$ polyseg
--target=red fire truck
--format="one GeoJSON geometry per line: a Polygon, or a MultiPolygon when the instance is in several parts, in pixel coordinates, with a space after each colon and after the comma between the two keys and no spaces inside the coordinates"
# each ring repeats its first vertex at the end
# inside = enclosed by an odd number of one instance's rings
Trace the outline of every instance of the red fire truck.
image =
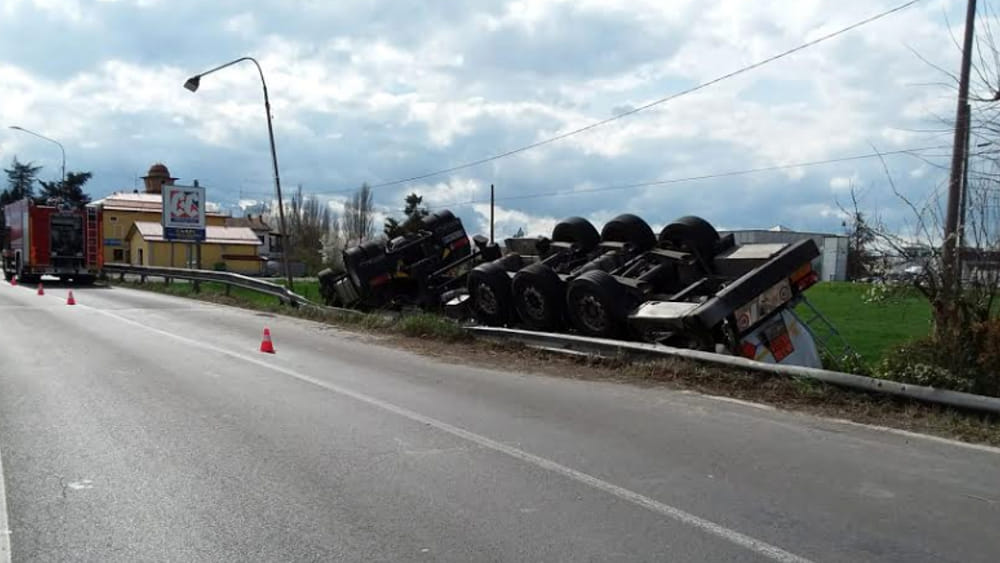
{"type": "Polygon", "coordinates": [[[27,283],[37,283],[43,275],[55,276],[61,280],[84,284],[92,283],[99,274],[102,260],[100,249],[100,221],[98,209],[91,207],[84,208],[56,205],[40,205],[26,198],[3,207],[6,228],[0,237],[2,243],[0,256],[4,277],[8,282],[16,275],[18,280],[27,283]]]}

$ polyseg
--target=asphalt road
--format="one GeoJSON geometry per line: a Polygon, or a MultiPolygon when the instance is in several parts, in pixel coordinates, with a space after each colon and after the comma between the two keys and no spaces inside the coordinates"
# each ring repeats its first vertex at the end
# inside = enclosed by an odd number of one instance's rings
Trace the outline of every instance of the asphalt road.
{"type": "Polygon", "coordinates": [[[30,287],[0,286],[0,466],[7,511],[0,501],[0,563],[4,563],[6,515],[12,561],[804,561],[1000,561],[1000,453],[685,393],[445,364],[317,324],[123,289],[75,289],[78,307],[65,306],[66,289],[52,288],[41,298],[30,287]],[[273,356],[258,353],[262,327],[270,326],[278,353],[273,356]]]}

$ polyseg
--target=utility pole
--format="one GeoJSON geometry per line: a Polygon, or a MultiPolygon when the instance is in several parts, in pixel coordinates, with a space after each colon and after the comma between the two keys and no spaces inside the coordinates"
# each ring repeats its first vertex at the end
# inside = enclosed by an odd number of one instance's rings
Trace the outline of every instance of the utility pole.
{"type": "MultiPolygon", "coordinates": [[[[960,277],[961,273],[962,249],[966,247],[966,230],[968,199],[968,177],[969,159],[967,154],[963,162],[962,173],[962,181],[959,216],[958,239],[958,244],[957,267],[960,277]]],[[[971,105],[967,103],[964,107],[966,123],[970,124],[966,129],[965,151],[969,151],[971,131],[971,105]]]]}
{"type": "Polygon", "coordinates": [[[495,185],[491,184],[490,191],[490,243],[494,243],[494,205],[495,201],[494,186],[495,185]]]}
{"type": "Polygon", "coordinates": [[[945,294],[949,299],[953,299],[959,287],[959,279],[961,275],[958,225],[962,195],[963,176],[967,159],[967,150],[969,122],[969,114],[966,110],[968,103],[969,77],[970,73],[976,11],[976,0],[968,0],[959,84],[952,158],[942,254],[943,258],[942,272],[945,294]]]}

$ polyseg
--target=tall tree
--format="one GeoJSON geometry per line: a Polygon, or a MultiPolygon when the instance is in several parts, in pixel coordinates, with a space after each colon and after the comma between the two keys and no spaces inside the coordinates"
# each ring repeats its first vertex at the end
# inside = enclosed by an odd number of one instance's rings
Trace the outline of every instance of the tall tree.
{"type": "Polygon", "coordinates": [[[402,223],[398,220],[392,217],[387,217],[385,221],[383,229],[387,237],[391,239],[416,230],[421,226],[421,219],[429,214],[429,210],[423,204],[423,197],[415,193],[411,193],[405,197],[404,213],[406,217],[402,223]]]}
{"type": "Polygon", "coordinates": [[[344,205],[343,223],[344,238],[350,242],[362,242],[374,236],[374,209],[372,188],[366,183],[363,184],[344,205]]]}
{"type": "Polygon", "coordinates": [[[872,276],[879,265],[879,259],[872,248],[876,241],[878,226],[878,217],[871,218],[860,208],[858,200],[859,196],[855,186],[850,185],[851,209],[841,209],[847,216],[842,225],[845,231],[848,241],[846,272],[848,280],[857,280],[872,276]]]}
{"type": "Polygon", "coordinates": [[[320,270],[323,263],[323,255],[324,243],[329,236],[333,219],[330,207],[313,196],[305,196],[300,185],[292,198],[288,215],[288,225],[290,238],[288,250],[291,258],[302,262],[305,266],[308,274],[315,274],[320,270]]]}
{"type": "Polygon", "coordinates": [[[19,162],[16,156],[12,160],[11,168],[3,170],[7,177],[7,187],[8,197],[10,201],[17,201],[26,197],[32,197],[34,194],[34,185],[36,181],[38,173],[43,167],[34,165],[30,162],[26,163],[19,162]]]}
{"type": "Polygon", "coordinates": [[[64,180],[53,182],[39,181],[41,188],[37,201],[44,203],[51,201],[57,201],[75,207],[82,207],[89,203],[91,199],[83,190],[83,186],[92,176],[92,172],[68,172],[64,180]]]}

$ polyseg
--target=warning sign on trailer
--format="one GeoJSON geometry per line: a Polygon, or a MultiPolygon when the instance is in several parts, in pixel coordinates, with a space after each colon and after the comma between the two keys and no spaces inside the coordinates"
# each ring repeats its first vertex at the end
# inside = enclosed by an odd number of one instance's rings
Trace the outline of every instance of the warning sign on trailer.
{"type": "Polygon", "coordinates": [[[203,241],[205,237],[205,187],[195,186],[163,185],[162,189],[163,199],[163,211],[162,216],[164,236],[165,240],[192,241],[203,241]]]}

